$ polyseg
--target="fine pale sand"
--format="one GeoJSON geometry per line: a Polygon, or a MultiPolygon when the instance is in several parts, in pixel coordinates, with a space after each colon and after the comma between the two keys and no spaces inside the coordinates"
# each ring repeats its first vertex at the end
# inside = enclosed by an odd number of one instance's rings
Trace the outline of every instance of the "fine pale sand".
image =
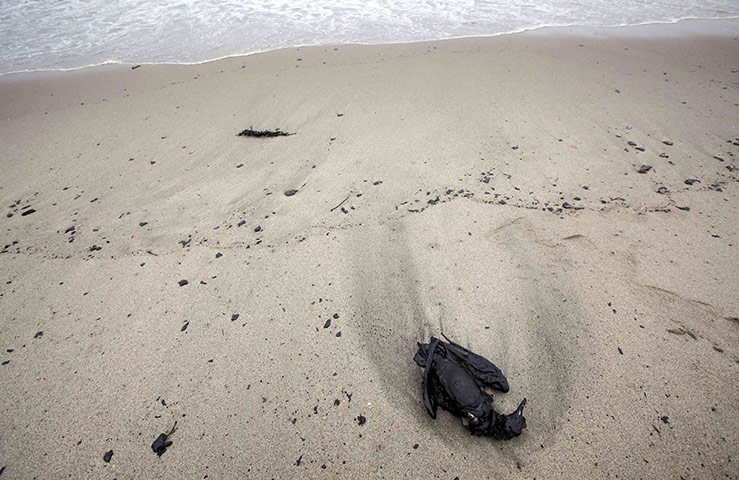
{"type": "Polygon", "coordinates": [[[739,440],[739,171],[739,20],[613,29],[553,29],[505,36],[397,45],[296,48],[191,66],[106,66],[65,73],[13,75],[0,78],[0,226],[0,466],[3,478],[269,478],[273,477],[572,478],[737,478],[739,440]],[[421,370],[411,361],[417,342],[440,332],[496,362],[508,377],[512,391],[494,397],[497,411],[508,412],[527,396],[528,430],[510,443],[472,436],[449,413],[431,420],[421,404],[421,370]],[[172,444],[160,459],[152,452],[151,442],[178,422],[172,444]],[[247,127],[295,132],[284,138],[245,138],[236,135],[247,127]]]}

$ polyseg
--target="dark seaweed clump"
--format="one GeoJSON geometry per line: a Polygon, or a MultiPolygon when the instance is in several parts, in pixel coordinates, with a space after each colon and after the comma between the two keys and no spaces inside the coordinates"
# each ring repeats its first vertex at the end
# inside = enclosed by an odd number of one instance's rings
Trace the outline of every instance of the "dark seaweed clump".
{"type": "Polygon", "coordinates": [[[255,130],[250,127],[249,129],[246,129],[239,133],[238,136],[255,137],[261,138],[270,137],[287,136],[294,135],[294,133],[285,132],[280,130],[279,128],[274,130],[255,130]]]}

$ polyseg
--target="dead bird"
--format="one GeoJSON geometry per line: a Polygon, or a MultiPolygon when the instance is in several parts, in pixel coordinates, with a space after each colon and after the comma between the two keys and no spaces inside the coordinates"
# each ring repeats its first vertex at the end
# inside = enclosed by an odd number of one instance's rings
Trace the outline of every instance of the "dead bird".
{"type": "Polygon", "coordinates": [[[526,420],[522,413],[527,401],[525,397],[513,413],[506,415],[495,412],[492,407],[493,395],[486,392],[486,387],[506,393],[509,389],[508,381],[498,367],[483,357],[453,342],[445,336],[446,342],[432,336],[428,344],[418,343],[418,349],[413,360],[425,370],[422,383],[424,404],[430,416],[435,419],[438,406],[463,419],[463,422],[473,435],[488,436],[498,439],[507,440],[519,436],[526,427],[526,420]]]}

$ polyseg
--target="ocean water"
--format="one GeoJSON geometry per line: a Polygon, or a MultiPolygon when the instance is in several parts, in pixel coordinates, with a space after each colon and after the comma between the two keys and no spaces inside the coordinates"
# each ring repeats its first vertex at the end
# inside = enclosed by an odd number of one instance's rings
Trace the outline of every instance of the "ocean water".
{"type": "Polygon", "coordinates": [[[499,34],[557,25],[614,26],[677,21],[686,18],[730,18],[739,16],[739,0],[375,0],[256,0],[246,1],[224,0],[0,0],[0,73],[35,70],[68,69],[103,63],[196,63],[226,56],[252,53],[292,46],[352,43],[389,43],[499,34]]]}

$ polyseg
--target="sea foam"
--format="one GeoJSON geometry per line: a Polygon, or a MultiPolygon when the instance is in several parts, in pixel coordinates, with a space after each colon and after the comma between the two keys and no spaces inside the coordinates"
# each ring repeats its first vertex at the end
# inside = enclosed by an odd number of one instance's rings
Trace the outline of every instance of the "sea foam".
{"type": "Polygon", "coordinates": [[[53,1],[5,0],[0,3],[0,74],[19,71],[69,69],[104,63],[197,63],[227,56],[252,53],[293,46],[353,43],[392,43],[499,34],[557,25],[613,26],[672,21],[684,18],[730,18],[739,16],[739,0],[654,0],[639,2],[620,0],[426,0],[256,0],[239,2],[234,0],[63,0],[53,1]]]}

